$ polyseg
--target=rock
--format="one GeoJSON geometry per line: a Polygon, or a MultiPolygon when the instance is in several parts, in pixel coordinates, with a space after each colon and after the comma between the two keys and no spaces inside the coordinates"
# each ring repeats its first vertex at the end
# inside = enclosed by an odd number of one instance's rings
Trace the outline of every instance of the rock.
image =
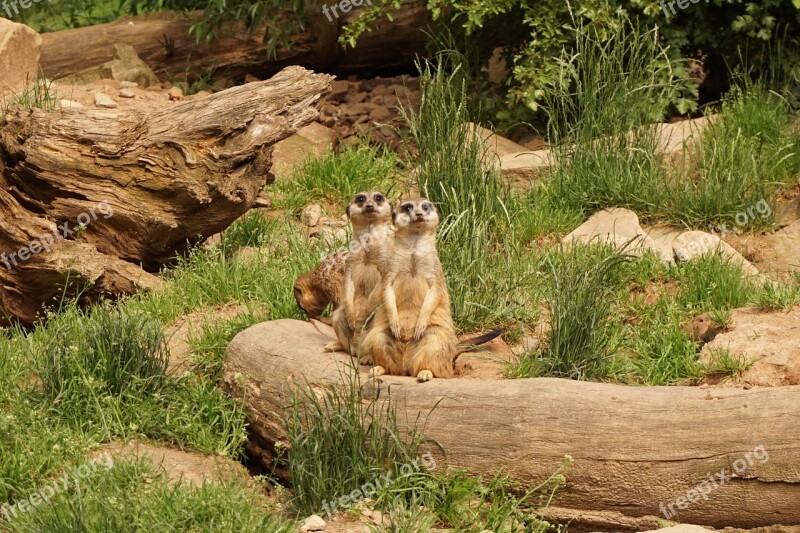
{"type": "Polygon", "coordinates": [[[771,271],[787,273],[794,272],[800,270],[800,219],[793,222],[776,232],[765,236],[761,241],[762,253],[764,257],[764,268],[771,271]]]}
{"type": "Polygon", "coordinates": [[[685,120],[673,123],[661,123],[657,125],[657,131],[662,154],[683,157],[685,147],[690,144],[695,143],[699,140],[712,119],[708,117],[702,117],[695,119],[685,120]]]}
{"type": "Polygon", "coordinates": [[[126,81],[124,80],[120,82],[120,88],[123,89],[129,89],[138,88],[138,83],[130,81],[126,81]]]}
{"type": "Polygon", "coordinates": [[[780,311],[765,311],[755,308],[742,308],[732,310],[730,324],[727,331],[720,333],[701,350],[699,361],[706,364],[712,362],[712,355],[719,350],[726,350],[733,357],[755,362],[740,374],[732,377],[725,383],[745,387],[768,387],[800,384],[800,309],[796,308],[788,312],[780,311]]]}
{"type": "Polygon", "coordinates": [[[308,517],[300,528],[299,531],[303,533],[317,531],[323,531],[327,526],[326,522],[319,516],[315,514],[308,517]]]}
{"type": "Polygon", "coordinates": [[[360,91],[362,92],[349,93],[345,96],[344,101],[348,104],[356,104],[364,102],[366,99],[366,92],[360,91]]]}
{"type": "Polygon", "coordinates": [[[331,91],[328,98],[333,99],[340,99],[346,95],[349,91],[350,87],[350,83],[346,80],[334,80],[331,84],[331,91]]]}
{"type": "Polygon", "coordinates": [[[572,232],[563,238],[561,242],[570,243],[575,241],[586,244],[598,242],[610,244],[619,250],[623,250],[636,256],[641,256],[647,251],[651,251],[665,264],[673,263],[672,250],[662,246],[649,237],[640,225],[638,217],[634,212],[623,208],[612,208],[597,212],[572,232]]]}
{"type": "Polygon", "coordinates": [[[180,101],[184,99],[184,94],[182,90],[178,87],[173,87],[169,89],[167,94],[169,101],[180,101]]]}
{"type": "Polygon", "coordinates": [[[273,150],[271,172],[276,176],[288,176],[296,166],[301,165],[310,155],[321,156],[331,147],[336,135],[334,131],[321,124],[314,122],[300,129],[293,135],[275,144],[273,150]]]}
{"type": "Polygon", "coordinates": [[[372,95],[375,96],[382,96],[390,94],[391,92],[388,87],[388,86],[381,84],[379,84],[375,86],[375,87],[372,91],[372,95]]]}
{"type": "Polygon", "coordinates": [[[477,132],[480,136],[489,155],[495,155],[498,159],[506,155],[529,151],[524,147],[492,131],[471,122],[470,128],[477,132]]]}
{"type": "Polygon", "coordinates": [[[212,88],[215,92],[219,92],[230,88],[235,86],[237,84],[233,80],[225,78],[221,78],[223,79],[218,79],[213,82],[212,88]]]}
{"type": "Polygon", "coordinates": [[[160,85],[160,82],[148,65],[141,60],[133,47],[127,44],[117,43],[114,48],[113,59],[100,66],[91,68],[64,78],[62,83],[73,85],[82,85],[105,79],[112,79],[122,82],[132,82],[143,88],[160,85]]]}
{"type": "Polygon", "coordinates": [[[684,524],[680,524],[675,526],[646,531],[645,533],[706,533],[714,530],[695,525],[684,524]]]}
{"type": "Polygon", "coordinates": [[[62,99],[59,103],[59,107],[63,109],[76,108],[84,108],[85,106],[78,102],[66,99],[62,99]]]}
{"type": "Polygon", "coordinates": [[[707,343],[711,341],[724,329],[714,321],[709,314],[705,313],[696,317],[692,320],[691,324],[687,325],[684,329],[691,339],[703,343],[707,343]]]}
{"type": "Polygon", "coordinates": [[[377,106],[370,111],[369,116],[370,120],[377,122],[385,122],[390,120],[393,118],[393,114],[384,106],[380,105],[382,106],[377,106]]]}
{"type": "Polygon", "coordinates": [[[327,247],[333,247],[345,242],[348,235],[347,229],[345,225],[336,225],[331,224],[327,225],[320,225],[312,229],[309,233],[309,237],[316,237],[321,239],[327,247]]]}
{"type": "Polygon", "coordinates": [[[301,216],[301,220],[304,225],[308,227],[314,227],[318,225],[323,215],[323,211],[321,206],[317,204],[313,204],[308,206],[302,211],[301,216]]]}
{"type": "Polygon", "coordinates": [[[217,455],[212,456],[193,452],[187,452],[170,448],[131,441],[127,443],[112,443],[103,445],[92,453],[93,458],[98,458],[106,454],[113,459],[120,457],[148,460],[153,466],[165,472],[171,485],[186,485],[199,487],[205,483],[212,483],[231,482],[235,480],[247,480],[249,477],[244,467],[236,461],[217,455]]]}
{"type": "Polygon", "coordinates": [[[780,205],[776,210],[775,219],[778,226],[786,226],[800,219],[800,195],[784,205],[780,205]]]}
{"type": "Polygon", "coordinates": [[[108,108],[115,108],[119,105],[109,96],[105,94],[100,92],[96,92],[94,96],[95,104],[97,107],[108,108]]]}
{"type": "Polygon", "coordinates": [[[377,107],[375,104],[364,102],[365,103],[344,104],[340,106],[340,112],[346,116],[349,117],[364,115],[368,115],[377,107]]]}
{"type": "Polygon", "coordinates": [[[26,84],[32,83],[39,74],[39,63],[42,38],[37,32],[28,26],[0,18],[0,74],[0,94],[6,91],[18,92],[25,88],[26,84]]]}
{"type": "Polygon", "coordinates": [[[489,59],[488,64],[485,70],[487,71],[489,83],[500,84],[507,78],[508,72],[505,58],[503,57],[504,49],[503,47],[493,48],[492,55],[489,59]]]}
{"type": "Polygon", "coordinates": [[[700,257],[707,254],[717,253],[724,257],[729,258],[732,263],[741,265],[743,272],[749,276],[759,276],[759,270],[744,258],[739,252],[715,235],[701,231],[686,231],[677,236],[673,243],[673,248],[674,256],[677,261],[689,261],[700,257]]]}
{"type": "Polygon", "coordinates": [[[508,181],[524,185],[529,184],[539,178],[544,171],[548,170],[551,164],[549,150],[532,151],[507,154],[500,157],[499,166],[501,173],[508,181]]]}
{"type": "Polygon", "coordinates": [[[125,98],[135,98],[136,96],[135,92],[132,89],[128,88],[122,88],[124,89],[120,89],[119,93],[118,93],[120,97],[125,98]]]}

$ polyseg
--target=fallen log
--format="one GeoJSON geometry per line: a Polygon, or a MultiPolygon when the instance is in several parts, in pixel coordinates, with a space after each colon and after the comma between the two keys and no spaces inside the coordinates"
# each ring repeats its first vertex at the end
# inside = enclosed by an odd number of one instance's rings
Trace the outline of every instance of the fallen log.
{"type": "MultiPolygon", "coordinates": [[[[409,378],[383,376],[377,385],[363,375],[361,382],[389,393],[400,420],[414,421],[429,414],[424,432],[438,463],[466,468],[478,475],[492,476],[501,469],[524,487],[533,487],[556,471],[566,454],[574,459],[566,474],[567,483],[557,495],[553,505],[567,509],[620,514],[615,523],[624,523],[624,517],[641,518],[670,515],[671,520],[716,527],[750,527],[800,523],[800,442],[795,434],[800,416],[800,390],[798,386],[754,390],[684,387],[635,387],[547,378],[494,381],[450,379],[420,384],[409,378]],[[719,471],[731,479],[718,480],[719,471]]],[[[311,387],[344,386],[346,374],[353,371],[351,357],[325,353],[322,347],[331,338],[316,325],[292,320],[280,320],[258,324],[236,335],[227,350],[221,386],[235,397],[245,398],[251,434],[250,449],[269,467],[274,458],[273,445],[287,442],[284,423],[292,387],[308,383],[311,387]]]]}
{"type": "Polygon", "coordinates": [[[312,73],[300,67],[289,67],[268,81],[240,86],[206,97],[147,111],[75,108],[47,112],[37,109],[13,109],[0,122],[0,253],[0,311],[27,324],[34,322],[45,306],[68,285],[74,292],[94,283],[87,297],[100,293],[127,294],[142,286],[152,286],[158,281],[140,268],[153,273],[187,249],[193,242],[221,231],[254,205],[258,192],[267,181],[271,164],[271,146],[319,116],[315,103],[330,90],[331,76],[312,73]]]}
{"type": "Polygon", "coordinates": [[[271,76],[284,67],[291,65],[346,74],[368,70],[385,70],[412,64],[418,55],[425,55],[426,36],[423,30],[431,19],[421,0],[405,0],[403,6],[395,15],[393,21],[382,21],[360,39],[356,50],[345,50],[337,42],[340,24],[350,21],[355,17],[355,11],[331,23],[324,17],[320,6],[310,2],[308,8],[310,23],[307,31],[291,36],[292,44],[289,49],[277,49],[275,58],[268,55],[263,28],[251,34],[241,23],[232,23],[219,30],[220,38],[199,44],[189,30],[203,15],[200,11],[184,13],[164,12],[133,17],[125,17],[110,23],[42,34],[41,66],[46,76],[58,78],[78,73],[89,67],[100,65],[112,59],[114,44],[123,43],[133,46],[139,56],[156,74],[179,78],[201,72],[205,68],[213,68],[217,77],[238,78],[248,74],[264,78],[271,76]]]}

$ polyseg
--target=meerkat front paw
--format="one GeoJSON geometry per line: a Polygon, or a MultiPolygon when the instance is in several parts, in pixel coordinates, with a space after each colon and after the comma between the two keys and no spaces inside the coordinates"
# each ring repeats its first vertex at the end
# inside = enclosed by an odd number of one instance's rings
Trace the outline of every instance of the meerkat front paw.
{"type": "Polygon", "coordinates": [[[361,365],[370,366],[374,365],[374,361],[372,356],[368,355],[363,355],[360,359],[360,363],[361,365]]]}
{"type": "Polygon", "coordinates": [[[338,340],[337,341],[333,341],[329,342],[324,345],[324,350],[327,352],[335,352],[344,351],[344,348],[338,340]]]}
{"type": "Polygon", "coordinates": [[[428,329],[426,325],[417,324],[413,332],[413,340],[417,340],[421,339],[424,334],[426,329],[428,329]]]}
{"type": "Polygon", "coordinates": [[[370,375],[373,379],[378,377],[386,374],[386,369],[381,366],[376,366],[370,370],[370,375]]]}
{"type": "Polygon", "coordinates": [[[430,381],[434,377],[432,372],[429,370],[421,370],[417,375],[417,381],[420,382],[425,382],[430,381]]]}
{"type": "Polygon", "coordinates": [[[391,333],[394,338],[399,340],[401,335],[401,327],[399,323],[393,323],[391,324],[390,325],[390,329],[391,333]]]}

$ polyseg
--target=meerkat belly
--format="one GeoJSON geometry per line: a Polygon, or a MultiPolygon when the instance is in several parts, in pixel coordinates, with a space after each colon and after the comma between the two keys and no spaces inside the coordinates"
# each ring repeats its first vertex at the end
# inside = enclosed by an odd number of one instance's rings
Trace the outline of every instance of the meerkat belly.
{"type": "Polygon", "coordinates": [[[375,302],[371,301],[370,297],[381,282],[382,277],[378,266],[374,264],[367,263],[361,264],[354,268],[355,292],[355,303],[357,307],[357,311],[361,319],[365,318],[374,310],[375,302]]]}
{"type": "Polygon", "coordinates": [[[427,283],[423,278],[409,273],[398,275],[394,281],[393,285],[395,290],[398,315],[401,324],[410,327],[414,325],[418,319],[420,310],[429,288],[427,283]]]}

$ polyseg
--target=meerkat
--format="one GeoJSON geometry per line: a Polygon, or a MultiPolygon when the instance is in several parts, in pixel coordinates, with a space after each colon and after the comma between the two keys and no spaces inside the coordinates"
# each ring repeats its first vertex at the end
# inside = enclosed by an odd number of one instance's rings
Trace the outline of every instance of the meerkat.
{"type": "Polygon", "coordinates": [[[362,364],[374,364],[372,375],[377,376],[387,373],[395,375],[411,375],[424,382],[436,377],[448,378],[454,375],[454,363],[458,342],[450,310],[450,299],[436,245],[436,231],[439,221],[438,211],[428,199],[403,200],[393,214],[396,229],[393,249],[382,285],[382,300],[363,340],[362,364]]]}
{"type": "Polygon", "coordinates": [[[294,295],[298,306],[311,318],[330,324],[330,317],[322,317],[322,314],[330,304],[335,310],[340,304],[344,281],[345,265],[348,252],[338,252],[327,257],[312,271],[299,276],[296,280],[294,286],[294,295]]]}
{"type": "Polygon", "coordinates": [[[331,318],[331,324],[338,339],[325,345],[327,351],[343,351],[355,356],[357,351],[359,335],[380,300],[379,294],[382,278],[386,270],[392,243],[390,227],[392,216],[392,206],[382,193],[373,191],[357,193],[347,208],[346,213],[353,229],[353,237],[345,264],[344,285],[340,306],[335,310],[331,318]]]}
{"type": "Polygon", "coordinates": [[[449,294],[436,245],[436,231],[439,221],[438,211],[428,199],[421,199],[402,201],[393,213],[395,237],[388,268],[384,276],[381,289],[382,298],[363,341],[361,364],[375,364],[371,372],[374,377],[386,374],[415,376],[419,382],[430,381],[433,377],[446,378],[454,376],[454,362],[461,353],[470,351],[502,334],[505,330],[501,328],[459,343],[451,315],[449,294]]]}

